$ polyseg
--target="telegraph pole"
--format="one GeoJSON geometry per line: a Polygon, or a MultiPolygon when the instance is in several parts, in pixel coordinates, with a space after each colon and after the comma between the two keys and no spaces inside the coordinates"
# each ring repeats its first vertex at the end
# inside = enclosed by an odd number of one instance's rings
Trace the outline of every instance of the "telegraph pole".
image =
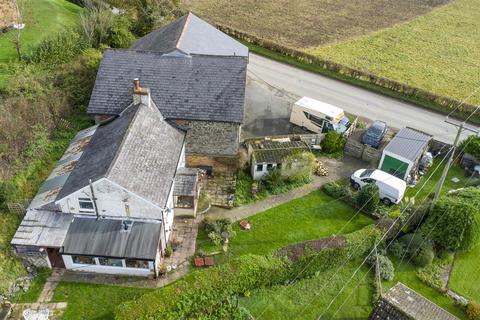
{"type": "Polygon", "coordinates": [[[457,147],[463,130],[466,130],[474,133],[479,134],[479,130],[475,128],[466,126],[466,121],[462,122],[455,122],[451,120],[447,116],[445,122],[454,126],[458,127],[457,135],[456,136],[452,147],[450,151],[451,152],[447,163],[445,166],[440,179],[437,184],[437,186],[430,210],[431,208],[432,210],[438,200],[442,188],[454,158],[457,147]]]}

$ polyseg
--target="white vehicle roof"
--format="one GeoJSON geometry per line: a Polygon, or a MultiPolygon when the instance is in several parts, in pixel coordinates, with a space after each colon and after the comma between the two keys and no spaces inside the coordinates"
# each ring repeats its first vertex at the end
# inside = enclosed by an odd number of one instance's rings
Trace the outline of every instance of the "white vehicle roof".
{"type": "Polygon", "coordinates": [[[322,113],[333,118],[337,118],[338,116],[344,112],[344,110],[338,107],[307,97],[303,97],[295,103],[295,104],[313,111],[321,112],[322,113]]]}
{"type": "Polygon", "coordinates": [[[406,188],[406,182],[403,180],[390,174],[378,169],[375,169],[370,176],[370,178],[372,178],[378,181],[381,181],[389,185],[399,188],[406,188]]]}

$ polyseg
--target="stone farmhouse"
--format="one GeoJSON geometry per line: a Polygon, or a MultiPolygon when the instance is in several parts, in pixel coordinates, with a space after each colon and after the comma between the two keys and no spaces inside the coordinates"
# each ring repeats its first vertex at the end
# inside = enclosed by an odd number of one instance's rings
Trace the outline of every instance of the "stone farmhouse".
{"type": "Polygon", "coordinates": [[[101,273],[158,277],[173,226],[175,216],[195,216],[200,189],[199,179],[204,169],[210,173],[230,170],[238,152],[244,104],[246,68],[248,61],[248,49],[193,15],[189,14],[139,40],[130,50],[105,50],[87,112],[95,117],[96,125],[78,133],[31,203],[11,242],[17,254],[35,265],[101,273]]]}

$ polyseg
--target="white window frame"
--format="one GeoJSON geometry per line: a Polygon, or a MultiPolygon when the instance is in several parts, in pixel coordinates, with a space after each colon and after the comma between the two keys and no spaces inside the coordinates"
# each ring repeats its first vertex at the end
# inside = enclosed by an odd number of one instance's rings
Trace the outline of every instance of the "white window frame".
{"type": "Polygon", "coordinates": [[[95,205],[92,199],[88,198],[78,198],[79,210],[80,213],[91,213],[95,212],[95,205]],[[92,207],[92,209],[86,208],[82,208],[81,202],[87,203],[91,203],[92,207]]]}

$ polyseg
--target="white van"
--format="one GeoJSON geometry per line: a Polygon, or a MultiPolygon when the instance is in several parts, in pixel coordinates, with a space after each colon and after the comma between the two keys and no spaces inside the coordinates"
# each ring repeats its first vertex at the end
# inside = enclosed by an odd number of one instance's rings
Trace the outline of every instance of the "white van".
{"type": "Polygon", "coordinates": [[[387,205],[394,204],[392,203],[398,204],[402,199],[404,195],[406,188],[406,183],[405,181],[378,169],[360,169],[355,172],[351,175],[350,181],[352,185],[355,189],[359,189],[369,183],[375,182],[378,187],[379,191],[379,196],[382,202],[387,205]]]}
{"type": "Polygon", "coordinates": [[[290,118],[290,122],[298,126],[316,133],[326,133],[331,130],[341,133],[346,131],[350,124],[342,109],[332,105],[307,97],[303,97],[293,105],[290,118]]]}

